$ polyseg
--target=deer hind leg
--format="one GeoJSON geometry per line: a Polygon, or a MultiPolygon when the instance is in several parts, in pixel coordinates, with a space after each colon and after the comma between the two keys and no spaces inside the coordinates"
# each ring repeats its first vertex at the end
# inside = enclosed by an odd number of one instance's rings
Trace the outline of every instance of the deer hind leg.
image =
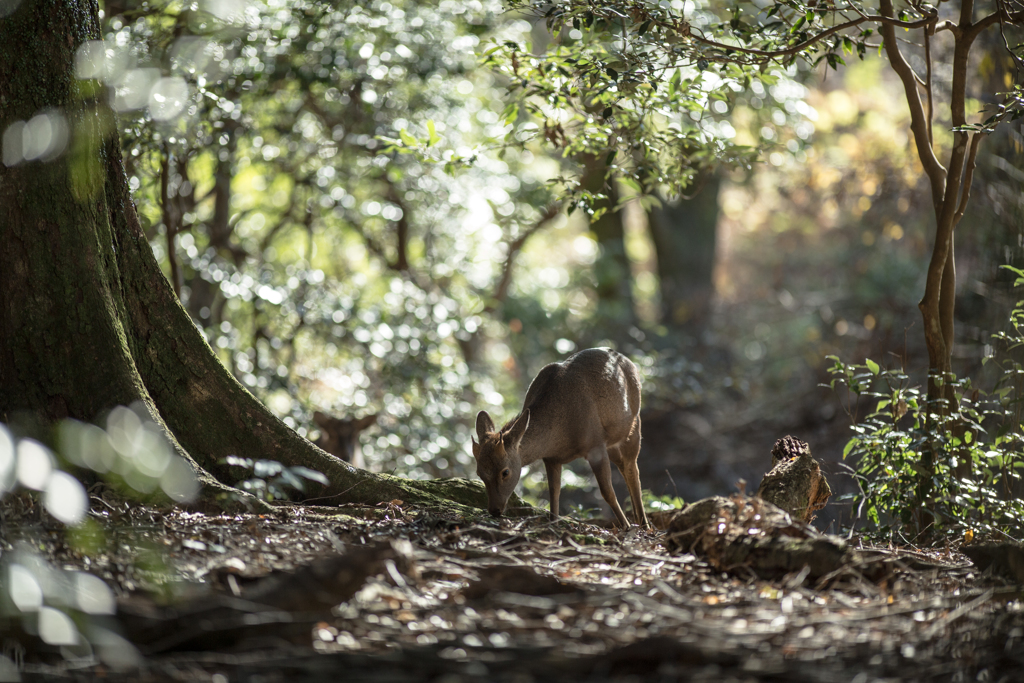
{"type": "Polygon", "coordinates": [[[586,458],[597,480],[601,494],[612,510],[620,526],[625,529],[629,529],[629,522],[618,502],[612,485],[610,460],[607,448],[603,445],[591,450],[586,458]]]}
{"type": "Polygon", "coordinates": [[[640,417],[637,415],[635,427],[628,438],[617,447],[619,452],[614,460],[624,478],[631,498],[634,518],[637,524],[645,528],[651,528],[643,506],[641,485],[637,463],[640,449],[641,436],[640,429],[640,417]]]}

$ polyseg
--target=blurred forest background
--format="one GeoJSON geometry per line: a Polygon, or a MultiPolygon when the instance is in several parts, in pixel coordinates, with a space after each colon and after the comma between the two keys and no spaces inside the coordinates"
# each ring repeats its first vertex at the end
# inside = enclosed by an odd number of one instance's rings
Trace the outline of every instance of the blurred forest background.
{"type": "MultiPolygon", "coordinates": [[[[380,415],[361,440],[366,468],[416,478],[473,475],[469,442],[476,410],[507,420],[518,412],[528,383],[543,365],[590,346],[612,345],[630,356],[644,372],[642,482],[654,495],[686,498],[730,493],[740,478],[757,484],[776,438],[793,433],[828,463],[834,489],[850,491],[839,463],[850,432],[842,401],[829,389],[828,356],[905,367],[923,381],[927,365],[917,304],[923,289],[934,224],[901,90],[882,58],[871,55],[836,71],[793,66],[706,104],[705,132],[753,150],[753,163],[707,164],[682,197],[630,199],[633,187],[614,185],[606,194],[622,207],[591,220],[584,210],[567,211],[558,178],[574,176],[599,187],[604,174],[600,158],[553,154],[542,129],[512,108],[507,75],[481,61],[489,49],[511,40],[540,52],[551,39],[542,22],[489,1],[324,3],[311,0],[201,0],[197,5],[114,0],[103,4],[104,37],[79,55],[79,77],[99,79],[112,89],[130,181],[144,229],[180,299],[222,360],[250,390],[303,436],[317,437],[311,414],[380,415]]],[[[957,370],[980,378],[992,334],[1003,329],[1017,296],[1001,264],[1022,265],[1024,137],[1019,123],[1004,127],[983,145],[971,205],[958,233],[957,370]]],[[[1006,91],[1012,72],[996,43],[978,51],[977,93],[1006,91]]],[[[595,505],[591,476],[564,474],[568,504],[595,505]]],[[[697,14],[723,11],[715,3],[686,1],[697,14]]],[[[530,491],[544,486],[541,468],[524,479],[530,491]]]]}

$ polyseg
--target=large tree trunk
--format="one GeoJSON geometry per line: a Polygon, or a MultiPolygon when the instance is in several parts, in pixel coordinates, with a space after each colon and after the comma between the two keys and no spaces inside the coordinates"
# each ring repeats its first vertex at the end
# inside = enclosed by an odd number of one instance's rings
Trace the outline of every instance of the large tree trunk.
{"type": "MultiPolygon", "coordinates": [[[[416,502],[437,499],[432,485],[364,472],[318,449],[286,426],[234,379],[217,358],[172,291],[142,233],[126,179],[114,119],[96,82],[75,80],[75,53],[83,41],[100,38],[96,1],[26,0],[0,23],[0,131],[45,112],[66,117],[70,134],[68,149],[55,158],[0,166],[0,421],[42,426],[67,417],[91,422],[116,405],[144,402],[155,419],[170,429],[180,453],[221,482],[233,485],[242,472],[221,462],[229,455],[275,460],[288,466],[301,464],[324,473],[331,483],[307,494],[324,502],[376,502],[394,499],[416,502]]],[[[206,475],[207,492],[217,485],[206,475]]],[[[15,159],[11,147],[4,158],[15,159]]]]}
{"type": "Polygon", "coordinates": [[[599,254],[593,266],[597,310],[594,317],[599,335],[603,334],[619,343],[627,341],[629,327],[636,324],[636,319],[632,288],[632,273],[625,242],[624,213],[618,209],[619,197],[614,178],[607,178],[607,167],[602,158],[589,154],[583,159],[584,173],[581,184],[587,191],[604,194],[607,198],[601,201],[594,209],[605,209],[601,216],[590,223],[590,229],[599,244],[599,254]]]}
{"type": "Polygon", "coordinates": [[[678,200],[653,209],[648,215],[649,229],[656,253],[661,297],[661,320],[667,327],[684,328],[696,332],[704,328],[709,319],[714,291],[713,277],[717,240],[717,224],[719,213],[718,197],[721,181],[717,173],[705,172],[693,183],[693,197],[678,200]]]}

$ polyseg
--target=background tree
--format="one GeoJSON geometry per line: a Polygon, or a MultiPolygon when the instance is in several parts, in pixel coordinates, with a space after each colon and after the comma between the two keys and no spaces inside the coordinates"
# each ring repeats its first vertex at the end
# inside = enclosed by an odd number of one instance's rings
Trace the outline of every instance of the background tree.
{"type": "Polygon", "coordinates": [[[471,166],[460,159],[497,125],[497,96],[487,73],[475,69],[474,46],[495,21],[497,5],[436,7],[395,2],[346,6],[300,2],[283,7],[254,4],[246,16],[189,11],[137,12],[110,20],[104,44],[109,59],[125,65],[104,80],[112,88],[154,64],[185,82],[192,107],[170,122],[156,118],[148,106],[123,108],[124,145],[132,151],[131,182],[138,186],[139,210],[169,277],[182,273],[181,299],[238,379],[304,435],[313,409],[354,412],[384,409],[382,435],[365,444],[372,463],[387,457],[390,469],[420,477],[464,472],[469,434],[461,418],[478,399],[502,400],[488,342],[495,329],[531,323],[529,316],[506,314],[515,259],[530,237],[556,217],[546,187],[510,153],[503,160],[481,157],[471,166]],[[454,151],[445,162],[464,170],[456,180],[438,166],[389,149],[385,139],[400,138],[454,151]],[[444,436],[440,427],[451,422],[455,429],[444,436]],[[188,224],[176,227],[174,216],[183,216],[188,224]],[[169,149],[177,161],[166,164],[169,149]]]}
{"type": "MultiPolygon", "coordinates": [[[[158,423],[166,426],[178,451],[222,482],[232,483],[244,475],[225,461],[232,455],[264,457],[288,465],[304,465],[321,471],[331,482],[315,494],[336,500],[432,499],[431,486],[415,487],[388,476],[358,471],[309,444],[260,403],[225,369],[181,305],[157,263],[142,230],[131,196],[113,118],[96,75],[89,41],[99,38],[98,8],[57,1],[24,1],[0,20],[0,33],[8,37],[0,51],[0,126],[4,131],[3,165],[0,169],[0,290],[4,295],[0,320],[0,419],[21,433],[44,434],[49,422],[69,417],[92,421],[114,406],[140,402],[158,423]]],[[[182,111],[188,103],[180,78],[168,76],[148,89],[153,112],[182,111]]],[[[207,494],[224,489],[203,472],[207,494]]]]}
{"type": "Polygon", "coordinates": [[[983,7],[970,0],[953,7],[913,4],[897,12],[889,0],[881,0],[877,10],[858,3],[829,4],[781,2],[763,8],[734,4],[724,22],[701,8],[688,13],[681,3],[655,6],[644,2],[626,2],[598,7],[584,2],[558,2],[543,12],[552,32],[575,32],[574,40],[536,59],[523,59],[517,45],[494,48],[532,105],[531,112],[539,117],[563,117],[572,125],[560,124],[560,144],[568,149],[589,149],[598,154],[625,147],[640,153],[625,155],[616,171],[631,178],[643,194],[663,186],[680,191],[691,181],[703,155],[727,156],[740,152],[728,139],[713,135],[715,128],[679,115],[684,112],[701,113],[703,98],[728,99],[730,91],[749,88],[755,72],[803,59],[837,68],[846,52],[864,56],[878,33],[891,66],[903,84],[917,151],[930,185],[936,233],[921,310],[932,376],[951,372],[955,286],[952,235],[967,206],[978,148],[983,138],[1002,121],[1021,116],[1022,94],[1019,78],[996,109],[977,122],[967,120],[969,60],[976,39],[987,30],[1011,33],[1024,23],[1024,8],[1011,0],[999,0],[983,7]],[[952,72],[943,94],[949,110],[937,105],[933,41],[947,35],[952,44],[952,72]],[[921,43],[900,46],[895,29],[914,31],[921,43]],[[922,73],[915,72],[904,54],[910,50],[920,60],[922,73]],[[941,134],[943,124],[953,133],[950,141],[941,134]],[[602,109],[601,118],[589,113],[602,109]]]}
{"type": "Polygon", "coordinates": [[[713,274],[716,261],[717,232],[721,176],[711,169],[697,175],[687,195],[676,199],[663,201],[661,206],[653,206],[648,215],[649,229],[657,256],[661,313],[661,321],[669,327],[685,329],[697,336],[708,325],[714,292],[713,274]]]}

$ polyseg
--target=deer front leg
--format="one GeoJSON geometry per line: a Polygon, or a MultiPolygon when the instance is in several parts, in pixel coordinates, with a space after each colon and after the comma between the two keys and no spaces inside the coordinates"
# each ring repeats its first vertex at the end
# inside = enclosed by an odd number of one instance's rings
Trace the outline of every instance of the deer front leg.
{"type": "Polygon", "coordinates": [[[550,511],[550,519],[555,520],[559,518],[560,479],[561,475],[562,465],[549,460],[544,460],[549,491],[550,511]]]}
{"type": "Polygon", "coordinates": [[[612,485],[610,461],[606,447],[602,445],[601,447],[593,449],[587,457],[588,461],[597,480],[601,494],[612,510],[621,528],[628,529],[630,524],[618,502],[612,485]]]}

